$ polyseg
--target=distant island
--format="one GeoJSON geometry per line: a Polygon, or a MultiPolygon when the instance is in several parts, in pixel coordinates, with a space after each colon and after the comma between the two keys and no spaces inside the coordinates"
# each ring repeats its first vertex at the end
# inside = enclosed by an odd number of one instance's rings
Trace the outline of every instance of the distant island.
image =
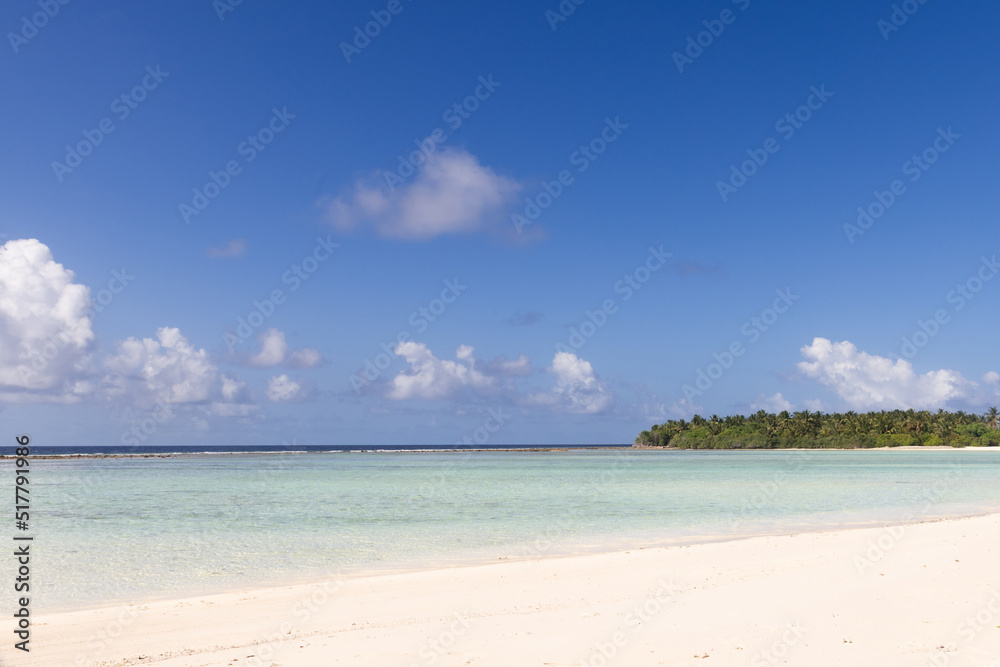
{"type": "Polygon", "coordinates": [[[988,447],[1000,445],[1000,412],[993,406],[983,416],[961,412],[899,410],[861,413],[850,412],[829,414],[809,411],[769,413],[762,410],[748,416],[733,415],[722,418],[716,415],[706,418],[696,414],[689,420],[669,420],[641,432],[635,439],[635,447],[656,447],[686,449],[758,449],[825,448],[844,449],[912,446],[988,447]]]}

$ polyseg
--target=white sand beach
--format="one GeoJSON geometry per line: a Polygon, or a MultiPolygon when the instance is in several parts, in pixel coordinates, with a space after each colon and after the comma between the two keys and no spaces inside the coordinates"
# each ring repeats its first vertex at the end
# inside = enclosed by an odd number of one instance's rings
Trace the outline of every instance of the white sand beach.
{"type": "Polygon", "coordinates": [[[329,665],[415,666],[434,665],[528,666],[763,665],[853,666],[1000,665],[1000,514],[893,527],[854,529],[612,553],[509,561],[443,570],[351,577],[312,584],[36,616],[28,655],[13,649],[9,637],[0,649],[3,665],[100,666],[150,664],[165,667],[220,665],[324,666],[329,665]]]}

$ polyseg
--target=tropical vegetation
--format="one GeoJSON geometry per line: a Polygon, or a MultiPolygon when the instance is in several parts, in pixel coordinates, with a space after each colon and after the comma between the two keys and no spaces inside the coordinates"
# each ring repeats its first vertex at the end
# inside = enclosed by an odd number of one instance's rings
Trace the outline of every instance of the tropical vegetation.
{"type": "Polygon", "coordinates": [[[1000,446],[1000,412],[993,406],[984,416],[962,412],[898,410],[861,413],[828,413],[808,411],[769,413],[762,410],[747,416],[741,415],[703,417],[695,414],[690,420],[669,420],[639,434],[635,440],[635,446],[693,449],[866,448],[910,446],[950,446],[955,447],[1000,446]]]}

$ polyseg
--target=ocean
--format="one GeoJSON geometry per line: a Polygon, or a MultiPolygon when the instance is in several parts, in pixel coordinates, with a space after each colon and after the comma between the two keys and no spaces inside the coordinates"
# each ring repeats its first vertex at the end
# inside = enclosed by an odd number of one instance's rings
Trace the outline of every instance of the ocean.
{"type": "MultiPolygon", "coordinates": [[[[213,447],[210,452],[166,456],[166,449],[149,458],[39,458],[31,461],[31,519],[32,553],[33,610],[38,612],[106,605],[317,580],[336,576],[684,543],[1000,511],[1000,457],[991,451],[657,451],[620,448],[549,451],[412,451],[417,448],[325,450],[321,452],[228,453],[213,447]]],[[[13,501],[13,462],[7,458],[0,464],[13,501]]]]}

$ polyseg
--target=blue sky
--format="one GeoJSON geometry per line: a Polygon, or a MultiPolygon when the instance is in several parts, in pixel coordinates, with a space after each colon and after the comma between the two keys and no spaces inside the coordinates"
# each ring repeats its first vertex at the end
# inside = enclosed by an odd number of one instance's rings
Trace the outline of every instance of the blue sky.
{"type": "Polygon", "coordinates": [[[638,431],[666,418],[765,409],[862,410],[902,407],[980,410],[997,401],[995,241],[998,74],[996,3],[810,3],[789,7],[747,0],[681,3],[525,3],[311,2],[289,7],[256,2],[48,3],[17,0],[0,10],[4,95],[0,179],[0,423],[7,432],[30,432],[42,444],[388,444],[629,442],[638,431]]]}

